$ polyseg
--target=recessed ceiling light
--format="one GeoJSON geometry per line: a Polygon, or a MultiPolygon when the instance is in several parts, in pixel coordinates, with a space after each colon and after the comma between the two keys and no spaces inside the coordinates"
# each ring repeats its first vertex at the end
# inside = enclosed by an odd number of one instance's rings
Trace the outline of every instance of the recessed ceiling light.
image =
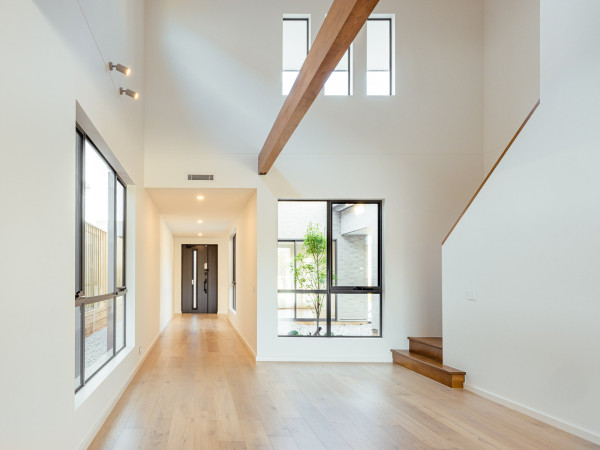
{"type": "Polygon", "coordinates": [[[197,223],[202,224],[203,222],[203,220],[198,220],[197,223]]]}
{"type": "Polygon", "coordinates": [[[197,198],[197,200],[203,200],[204,198],[204,196],[200,195],[198,195],[197,198]]]}
{"type": "Polygon", "coordinates": [[[198,236],[202,236],[204,234],[202,233],[198,233],[198,236]]]}

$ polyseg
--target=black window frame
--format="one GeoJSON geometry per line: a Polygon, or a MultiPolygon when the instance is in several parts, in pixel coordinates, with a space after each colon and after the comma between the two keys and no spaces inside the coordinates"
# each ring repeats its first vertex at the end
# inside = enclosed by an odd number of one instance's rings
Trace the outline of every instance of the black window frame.
{"type": "Polygon", "coordinates": [[[126,266],[127,256],[127,185],[82,127],[76,123],[76,205],[75,262],[76,270],[75,293],[75,309],[79,308],[80,330],[79,342],[76,342],[76,348],[79,352],[79,368],[80,384],[76,387],[75,392],[79,391],[119,353],[127,347],[127,288],[126,284],[127,276],[126,266]],[[85,161],[85,153],[86,143],[89,143],[112,171],[114,183],[109,189],[109,206],[111,210],[111,222],[108,229],[112,231],[112,236],[106,236],[112,249],[107,257],[112,256],[113,262],[107,261],[107,267],[112,268],[112,273],[108,274],[108,280],[112,281],[113,292],[87,297],[85,293],[85,161]],[[106,361],[90,375],[86,377],[85,362],[85,309],[87,305],[112,300],[112,308],[113,322],[112,331],[113,353],[110,358],[106,361]],[[122,276],[123,286],[116,286],[117,273],[117,183],[123,187],[123,229],[122,276]],[[123,344],[120,349],[116,349],[117,327],[117,299],[123,297],[123,344]]]}
{"type": "MultiPolygon", "coordinates": [[[[313,336],[298,335],[294,336],[278,334],[278,337],[346,338],[383,338],[383,332],[383,247],[383,200],[345,200],[299,199],[279,199],[278,202],[319,202],[326,203],[327,213],[326,235],[327,243],[327,283],[326,290],[294,290],[278,289],[278,293],[325,293],[327,297],[326,320],[326,331],[323,335],[313,336]],[[378,241],[377,245],[378,253],[378,263],[377,286],[338,286],[334,284],[333,261],[331,254],[335,255],[335,266],[338,271],[338,251],[333,252],[334,241],[333,236],[333,208],[334,204],[344,204],[361,205],[374,204],[378,206],[378,241]],[[379,295],[379,334],[375,336],[336,336],[331,335],[331,325],[332,321],[331,308],[331,296],[338,294],[366,294],[368,293],[379,295]]],[[[297,302],[295,296],[294,320],[301,321],[305,320],[309,321],[315,319],[296,319],[296,306],[297,302]]],[[[278,243],[280,242],[303,241],[294,239],[278,239],[278,243]]],[[[337,312],[338,301],[336,297],[336,321],[338,316],[337,312]]],[[[296,254],[296,245],[294,245],[294,257],[296,254]]]]}
{"type": "MultiPolygon", "coordinates": [[[[366,22],[373,21],[385,21],[389,22],[389,81],[389,91],[388,96],[394,96],[393,87],[393,77],[395,76],[393,68],[393,49],[394,31],[393,27],[394,23],[392,17],[369,17],[366,22]]],[[[379,70],[368,70],[367,66],[367,74],[370,72],[383,72],[379,70]]],[[[378,95],[370,94],[372,95],[366,94],[370,96],[385,96],[383,95],[378,95]]],[[[368,40],[368,34],[367,37],[368,40]]]]}

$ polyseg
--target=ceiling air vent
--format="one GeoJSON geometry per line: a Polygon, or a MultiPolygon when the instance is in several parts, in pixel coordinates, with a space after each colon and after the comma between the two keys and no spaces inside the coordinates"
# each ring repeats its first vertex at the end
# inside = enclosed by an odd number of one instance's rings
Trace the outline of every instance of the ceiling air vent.
{"type": "Polygon", "coordinates": [[[190,181],[210,181],[214,180],[214,175],[210,175],[192,174],[188,174],[187,176],[187,180],[190,181]]]}

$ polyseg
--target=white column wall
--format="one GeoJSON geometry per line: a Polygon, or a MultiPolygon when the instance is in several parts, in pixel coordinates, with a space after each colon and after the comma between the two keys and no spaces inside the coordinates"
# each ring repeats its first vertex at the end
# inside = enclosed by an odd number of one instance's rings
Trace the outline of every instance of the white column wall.
{"type": "Polygon", "coordinates": [[[2,286],[0,324],[3,398],[0,407],[0,448],[20,448],[69,449],[84,446],[89,442],[150,347],[160,330],[160,289],[151,280],[159,278],[159,216],[144,192],[143,147],[144,51],[144,2],[140,0],[119,1],[67,0],[8,0],[0,3],[0,53],[6,64],[0,85],[0,183],[2,220],[0,274],[2,286]],[[77,102],[119,163],[119,169],[131,186],[128,193],[128,308],[130,320],[128,324],[128,349],[117,357],[119,362],[100,384],[98,375],[76,407],[74,388],[75,345],[74,300],[75,277],[75,131],[77,102]],[[107,69],[109,60],[130,65],[134,72],[129,79],[107,69]],[[141,91],[143,100],[136,102],[118,94],[119,85],[141,91]]]}

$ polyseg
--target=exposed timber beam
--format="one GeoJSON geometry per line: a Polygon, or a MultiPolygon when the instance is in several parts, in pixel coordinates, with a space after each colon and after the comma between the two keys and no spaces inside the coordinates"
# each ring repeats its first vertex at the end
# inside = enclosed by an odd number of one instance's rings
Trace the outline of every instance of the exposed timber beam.
{"type": "Polygon", "coordinates": [[[334,0],[322,26],[318,33],[295,82],[280,111],[258,157],[258,170],[260,175],[266,175],[297,127],[323,87],[329,76],[335,68],[377,4],[379,0],[334,0]]]}

